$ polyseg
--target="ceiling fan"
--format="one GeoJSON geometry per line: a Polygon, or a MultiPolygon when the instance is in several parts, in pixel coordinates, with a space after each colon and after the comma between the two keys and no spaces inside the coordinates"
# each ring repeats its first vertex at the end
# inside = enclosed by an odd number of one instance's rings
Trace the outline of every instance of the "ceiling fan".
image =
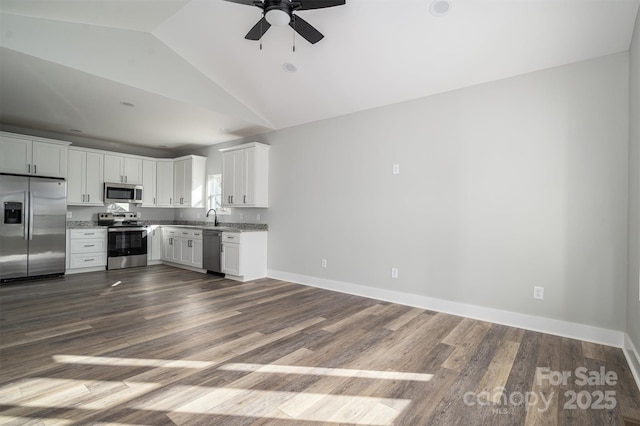
{"type": "Polygon", "coordinates": [[[310,24],[293,13],[299,11],[323,8],[344,5],[346,0],[251,0],[225,0],[225,1],[257,7],[263,10],[263,18],[246,34],[245,39],[259,41],[265,33],[272,25],[279,26],[283,26],[288,25],[309,42],[314,44],[321,40],[324,36],[310,24]]]}

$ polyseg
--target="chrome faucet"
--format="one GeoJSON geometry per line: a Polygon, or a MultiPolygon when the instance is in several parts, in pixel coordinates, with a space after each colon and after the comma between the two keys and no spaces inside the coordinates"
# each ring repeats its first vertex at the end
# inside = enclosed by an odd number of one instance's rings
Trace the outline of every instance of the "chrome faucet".
{"type": "Polygon", "coordinates": [[[214,213],[214,226],[218,226],[219,225],[217,217],[217,212],[216,210],[212,208],[211,210],[210,208],[206,214],[206,217],[209,217],[211,211],[215,212],[214,213]]]}

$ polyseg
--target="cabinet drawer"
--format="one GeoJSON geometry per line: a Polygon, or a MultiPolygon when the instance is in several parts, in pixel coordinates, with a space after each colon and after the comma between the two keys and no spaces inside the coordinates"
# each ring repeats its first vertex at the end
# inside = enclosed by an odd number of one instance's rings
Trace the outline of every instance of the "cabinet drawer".
{"type": "Polygon", "coordinates": [[[173,236],[189,239],[202,239],[202,230],[197,230],[181,229],[173,236]]]}
{"type": "Polygon", "coordinates": [[[106,253],[92,253],[94,254],[80,255],[70,255],[70,267],[72,268],[94,267],[99,266],[106,266],[106,253]]]}
{"type": "Polygon", "coordinates": [[[95,252],[102,252],[106,251],[106,243],[104,238],[100,239],[72,239],[70,243],[70,253],[74,254],[78,253],[83,254],[95,252]]]}
{"type": "Polygon", "coordinates": [[[241,234],[239,233],[232,233],[224,232],[222,235],[222,240],[223,242],[232,243],[240,243],[240,238],[241,234]]]}
{"type": "Polygon", "coordinates": [[[106,238],[106,229],[72,229],[70,235],[70,239],[82,239],[86,238],[91,239],[95,239],[106,238]]]}

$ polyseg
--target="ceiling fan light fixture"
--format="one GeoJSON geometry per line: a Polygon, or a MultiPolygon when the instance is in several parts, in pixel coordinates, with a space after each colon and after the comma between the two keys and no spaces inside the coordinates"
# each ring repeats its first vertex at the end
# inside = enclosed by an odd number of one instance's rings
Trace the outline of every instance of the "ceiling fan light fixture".
{"type": "Polygon", "coordinates": [[[284,26],[288,25],[291,20],[290,14],[283,10],[279,9],[270,9],[265,14],[265,18],[267,22],[271,25],[276,26],[284,26]]]}

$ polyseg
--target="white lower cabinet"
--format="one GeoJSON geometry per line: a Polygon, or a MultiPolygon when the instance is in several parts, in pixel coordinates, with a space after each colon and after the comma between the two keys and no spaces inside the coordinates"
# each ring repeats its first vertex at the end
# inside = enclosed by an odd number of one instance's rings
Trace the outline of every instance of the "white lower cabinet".
{"type": "Polygon", "coordinates": [[[223,272],[227,278],[243,282],[266,277],[267,273],[267,232],[262,231],[258,232],[223,232],[222,239],[222,260],[223,272]]]}
{"type": "Polygon", "coordinates": [[[150,265],[152,262],[159,263],[162,257],[163,249],[163,241],[161,229],[158,225],[151,225],[148,227],[147,238],[147,261],[150,265]]]}
{"type": "Polygon", "coordinates": [[[169,262],[187,266],[193,268],[202,269],[203,265],[202,247],[202,230],[198,229],[175,228],[167,227],[163,227],[163,239],[162,260],[169,262]]]}
{"type": "Polygon", "coordinates": [[[67,274],[82,272],[87,272],[91,270],[104,270],[107,263],[107,231],[103,228],[88,228],[86,229],[75,229],[67,230],[67,274]]]}
{"type": "MultiPolygon", "coordinates": [[[[240,276],[240,254],[239,233],[237,242],[223,242],[222,257],[222,269],[226,276],[227,275],[240,276]]],[[[227,238],[234,238],[234,236],[227,236],[227,238]]]]}

